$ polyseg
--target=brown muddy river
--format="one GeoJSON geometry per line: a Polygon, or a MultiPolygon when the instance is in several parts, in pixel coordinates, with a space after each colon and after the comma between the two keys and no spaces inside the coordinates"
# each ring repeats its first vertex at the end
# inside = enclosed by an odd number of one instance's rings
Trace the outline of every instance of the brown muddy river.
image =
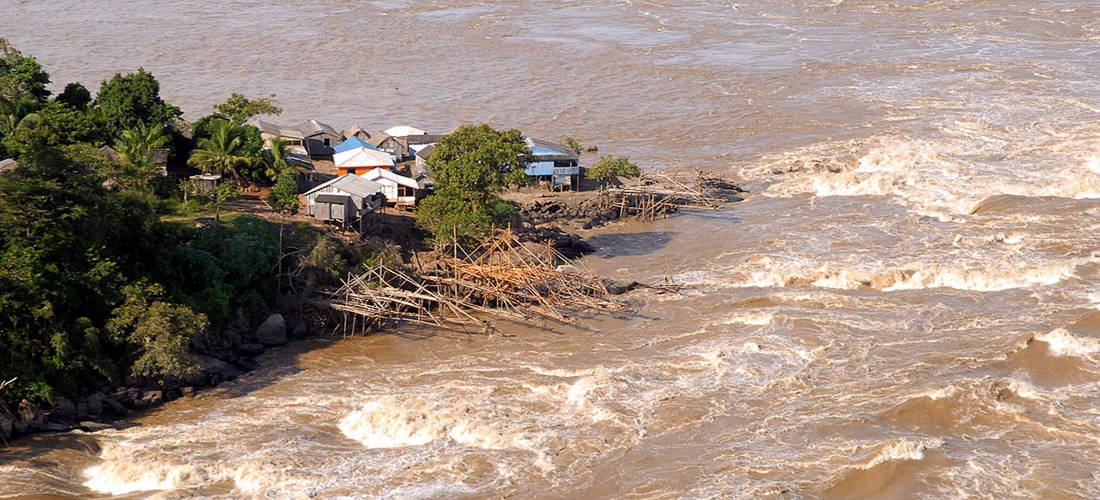
{"type": "Polygon", "coordinates": [[[264,355],[264,369],[195,398],[176,400],[138,419],[130,430],[34,437],[0,453],[0,497],[251,498],[1093,498],[1100,496],[1100,9],[1083,2],[772,0],[729,2],[698,0],[280,2],[243,0],[225,3],[35,0],[0,4],[0,35],[44,64],[57,90],[77,80],[93,89],[116,72],[144,67],[160,79],[162,96],[196,120],[233,92],[278,96],[286,125],[312,117],[341,129],[357,124],[372,131],[406,123],[436,134],[475,121],[554,140],[569,136],[654,170],[704,169],[736,179],[753,193],[726,210],[687,213],[650,224],[622,224],[584,233],[599,250],[583,264],[607,276],[683,286],[680,295],[640,291],[626,296],[637,314],[584,318],[579,327],[511,324],[504,337],[441,332],[302,342],[264,355]]]}

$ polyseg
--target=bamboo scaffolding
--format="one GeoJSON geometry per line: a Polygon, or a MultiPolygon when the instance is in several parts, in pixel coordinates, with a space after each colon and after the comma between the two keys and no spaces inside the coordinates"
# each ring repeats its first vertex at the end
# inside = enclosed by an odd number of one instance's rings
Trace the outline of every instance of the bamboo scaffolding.
{"type": "Polygon", "coordinates": [[[602,279],[593,275],[556,268],[556,264],[567,259],[548,246],[538,253],[520,243],[517,235],[509,229],[497,230],[476,248],[460,257],[458,251],[440,260],[440,271],[416,274],[409,270],[398,270],[379,265],[359,275],[348,276],[339,288],[325,290],[310,303],[327,307],[344,315],[343,327],[345,335],[355,330],[360,321],[371,327],[400,322],[440,327],[478,325],[487,332],[497,327],[485,317],[497,317],[524,322],[549,320],[564,323],[574,323],[573,313],[586,310],[609,311],[621,309],[622,305],[608,299],[609,294],[602,279]]]}

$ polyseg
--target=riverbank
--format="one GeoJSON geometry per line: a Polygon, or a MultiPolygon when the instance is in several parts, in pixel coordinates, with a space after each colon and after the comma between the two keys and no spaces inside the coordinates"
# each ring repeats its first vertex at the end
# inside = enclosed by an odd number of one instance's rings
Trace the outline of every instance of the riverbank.
{"type": "MultiPolygon", "coordinates": [[[[257,357],[269,349],[338,329],[322,311],[311,311],[304,305],[308,298],[301,294],[282,296],[277,312],[248,314],[243,309],[236,311],[233,319],[191,339],[190,347],[200,366],[197,372],[179,379],[125,377],[119,382],[80,394],[56,398],[50,408],[43,408],[29,401],[23,401],[18,408],[10,409],[0,405],[0,435],[5,441],[40,432],[64,432],[76,429],[89,432],[110,428],[127,428],[133,416],[172,400],[193,396],[201,391],[238,378],[260,367],[257,357]]],[[[549,246],[565,258],[578,258],[597,249],[576,233],[612,223],[637,218],[641,212],[629,208],[621,198],[608,206],[608,189],[594,189],[590,185],[588,190],[552,192],[537,188],[513,189],[504,198],[517,206],[518,213],[512,224],[519,241],[549,246]]],[[[395,213],[360,238],[380,238],[405,264],[433,262],[431,252],[424,250],[424,235],[415,225],[410,214],[395,213]]],[[[738,201],[741,189],[727,182],[700,178],[696,186],[717,200],[738,201]]],[[[262,192],[234,202],[233,208],[246,212],[261,213],[262,192]]],[[[610,294],[627,293],[635,283],[605,281],[604,285],[610,294]]],[[[659,213],[663,216],[674,214],[682,205],[670,203],[659,213]]],[[[651,180],[647,184],[658,191],[673,192],[651,180]]],[[[637,181],[634,185],[643,185],[648,181],[637,181]]]]}

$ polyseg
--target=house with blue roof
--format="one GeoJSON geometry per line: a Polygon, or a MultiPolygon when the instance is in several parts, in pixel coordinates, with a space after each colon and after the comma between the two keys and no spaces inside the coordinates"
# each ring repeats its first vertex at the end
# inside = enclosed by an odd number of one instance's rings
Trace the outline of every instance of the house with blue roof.
{"type": "Polygon", "coordinates": [[[579,154],[567,146],[525,136],[525,141],[533,156],[533,161],[526,166],[525,173],[529,176],[541,181],[549,181],[556,187],[566,187],[577,188],[580,180],[579,154]]]}
{"type": "Polygon", "coordinates": [[[365,148],[377,150],[377,148],[358,136],[353,136],[333,147],[334,153],[343,153],[343,152],[358,148],[365,148]]]}

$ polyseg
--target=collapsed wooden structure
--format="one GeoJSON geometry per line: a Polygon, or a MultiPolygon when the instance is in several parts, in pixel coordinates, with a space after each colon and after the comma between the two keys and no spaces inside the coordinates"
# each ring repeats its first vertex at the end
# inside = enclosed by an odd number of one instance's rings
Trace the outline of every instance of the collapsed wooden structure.
{"type": "Polygon", "coordinates": [[[606,312],[622,309],[622,304],[611,300],[604,279],[569,266],[559,266],[566,258],[548,246],[534,249],[523,244],[511,229],[497,229],[473,251],[460,254],[458,248],[449,256],[440,259],[434,270],[417,272],[378,265],[359,275],[348,276],[341,287],[323,290],[311,303],[342,313],[342,329],[344,334],[369,331],[396,323],[408,323],[441,327],[475,328],[486,334],[497,329],[492,317],[524,322],[545,322],[574,323],[574,315],[584,311],[606,312]]]}
{"type": "Polygon", "coordinates": [[[710,194],[711,188],[729,189],[723,186],[736,187],[722,181],[722,186],[714,186],[720,179],[707,177],[703,172],[697,172],[698,177],[693,180],[684,179],[682,175],[656,173],[646,174],[636,183],[629,185],[609,186],[602,189],[598,202],[600,211],[617,208],[620,219],[633,219],[643,222],[650,222],[663,215],[677,212],[682,207],[699,207],[719,210],[728,199],[710,194]]]}

